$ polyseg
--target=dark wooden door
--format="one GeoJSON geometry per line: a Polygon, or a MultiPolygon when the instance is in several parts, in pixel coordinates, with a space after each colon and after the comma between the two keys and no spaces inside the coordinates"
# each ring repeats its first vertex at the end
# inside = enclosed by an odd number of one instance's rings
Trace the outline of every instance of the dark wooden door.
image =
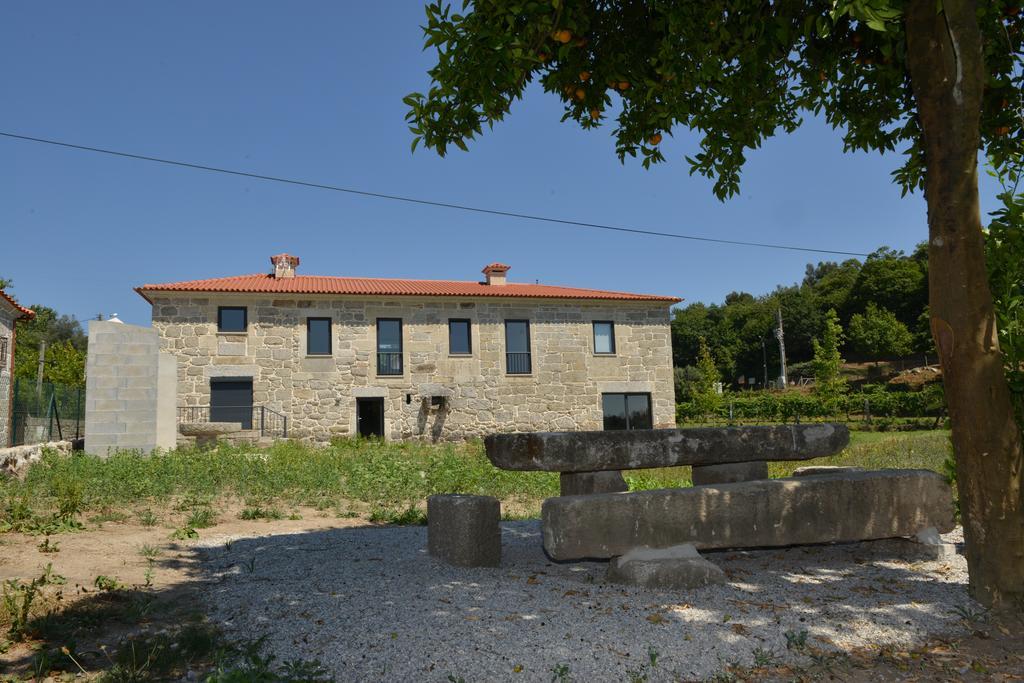
{"type": "Polygon", "coordinates": [[[243,429],[253,429],[253,384],[251,379],[227,378],[223,379],[211,379],[211,385],[210,422],[234,422],[241,423],[243,429]]]}
{"type": "Polygon", "coordinates": [[[357,398],[357,434],[362,437],[377,437],[382,438],[384,434],[384,398],[357,398]]]}

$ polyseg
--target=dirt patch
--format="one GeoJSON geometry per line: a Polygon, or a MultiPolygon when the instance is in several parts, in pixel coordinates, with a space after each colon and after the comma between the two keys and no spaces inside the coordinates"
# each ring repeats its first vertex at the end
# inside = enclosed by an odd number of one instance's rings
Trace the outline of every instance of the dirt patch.
{"type": "Polygon", "coordinates": [[[18,581],[24,585],[42,576],[50,564],[53,579],[35,596],[27,639],[21,642],[5,642],[6,633],[0,632],[0,670],[30,677],[41,661],[55,669],[82,672],[60,648],[67,647],[84,670],[92,673],[109,667],[120,640],[141,633],[156,633],[191,620],[202,621],[202,604],[196,600],[201,575],[194,545],[219,539],[305,533],[368,524],[364,516],[344,518],[310,508],[290,509],[287,514],[302,518],[239,520],[239,515],[246,507],[236,502],[212,506],[215,524],[196,530],[198,538],[171,539],[172,534],[183,527],[193,511],[168,509],[150,511],[161,523],[149,527],[139,522],[137,513],[127,521],[101,521],[86,524],[86,530],[49,536],[10,533],[0,536],[0,581],[18,581]]]}

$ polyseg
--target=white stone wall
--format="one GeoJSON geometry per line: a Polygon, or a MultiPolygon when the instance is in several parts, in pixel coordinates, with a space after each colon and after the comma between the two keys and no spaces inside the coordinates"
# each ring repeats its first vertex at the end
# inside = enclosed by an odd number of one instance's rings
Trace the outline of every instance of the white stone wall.
{"type": "Polygon", "coordinates": [[[172,356],[160,352],[161,341],[154,329],[106,321],[90,321],[88,325],[89,339],[86,374],[85,449],[92,454],[103,456],[116,449],[137,449],[148,452],[155,448],[173,448],[176,444],[176,431],[174,398],[176,362],[172,356]]]}
{"type": "Polygon", "coordinates": [[[178,357],[178,405],[209,405],[211,377],[252,377],[255,403],[288,415],[290,436],[320,441],[356,433],[356,396],[385,397],[385,434],[390,438],[465,438],[500,431],[583,430],[603,428],[601,392],[650,392],[655,427],[674,427],[669,306],[659,303],[555,301],[528,299],[367,298],[297,297],[258,298],[251,295],[150,295],[153,299],[153,327],[159,333],[162,348],[178,357]],[[376,318],[397,317],[403,320],[404,374],[396,378],[376,375],[376,318]],[[529,377],[505,374],[505,319],[529,319],[533,370],[529,377]],[[306,317],[332,317],[333,354],[329,357],[306,356],[306,317]],[[472,326],[472,356],[448,355],[448,318],[469,318],[472,326]],[[217,333],[217,306],[247,306],[249,330],[244,334],[217,333]],[[615,321],[616,355],[607,357],[593,354],[593,320],[615,321]],[[422,396],[449,392],[448,404],[442,410],[423,405],[422,396]]]}
{"type": "Polygon", "coordinates": [[[10,404],[13,387],[13,350],[15,317],[5,302],[0,302],[0,339],[7,338],[7,358],[0,366],[0,448],[9,446],[11,438],[10,430],[11,412],[12,407],[10,404]]]}

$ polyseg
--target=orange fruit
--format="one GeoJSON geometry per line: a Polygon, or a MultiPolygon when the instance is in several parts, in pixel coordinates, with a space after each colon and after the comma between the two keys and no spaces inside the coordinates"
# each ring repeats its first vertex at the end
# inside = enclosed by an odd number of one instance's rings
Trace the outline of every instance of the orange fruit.
{"type": "Polygon", "coordinates": [[[995,129],[995,133],[1000,136],[1006,136],[1010,131],[1010,126],[1002,126],[995,129]]]}
{"type": "Polygon", "coordinates": [[[591,109],[589,113],[592,120],[598,120],[600,116],[600,112],[599,110],[595,108],[596,109],[591,109]]]}
{"type": "Polygon", "coordinates": [[[549,53],[543,52],[538,53],[538,58],[543,62],[547,62],[550,57],[549,53]]]}
{"type": "Polygon", "coordinates": [[[660,143],[662,139],[662,135],[660,133],[656,133],[649,138],[649,142],[652,146],[656,146],[660,143]]]}
{"type": "Polygon", "coordinates": [[[586,92],[583,88],[579,88],[575,90],[575,96],[578,100],[583,101],[586,97],[586,92]]]}
{"type": "Polygon", "coordinates": [[[626,90],[630,87],[630,83],[627,81],[622,81],[617,84],[617,88],[621,91],[625,91],[626,90]]]}
{"type": "Polygon", "coordinates": [[[589,71],[582,71],[579,75],[579,79],[582,81],[586,81],[589,80],[591,75],[589,71]]]}
{"type": "Polygon", "coordinates": [[[563,29],[555,32],[552,36],[555,40],[564,44],[569,42],[572,38],[572,34],[568,29],[563,29]]]}

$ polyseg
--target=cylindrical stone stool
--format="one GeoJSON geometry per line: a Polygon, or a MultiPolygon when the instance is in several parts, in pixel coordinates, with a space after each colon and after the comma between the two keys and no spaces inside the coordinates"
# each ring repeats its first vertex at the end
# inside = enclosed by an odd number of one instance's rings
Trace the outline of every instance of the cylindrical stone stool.
{"type": "Polygon", "coordinates": [[[500,565],[501,553],[500,520],[500,503],[495,497],[457,494],[429,496],[427,503],[428,533],[428,552],[432,556],[453,565],[467,567],[496,567],[500,565]]]}

